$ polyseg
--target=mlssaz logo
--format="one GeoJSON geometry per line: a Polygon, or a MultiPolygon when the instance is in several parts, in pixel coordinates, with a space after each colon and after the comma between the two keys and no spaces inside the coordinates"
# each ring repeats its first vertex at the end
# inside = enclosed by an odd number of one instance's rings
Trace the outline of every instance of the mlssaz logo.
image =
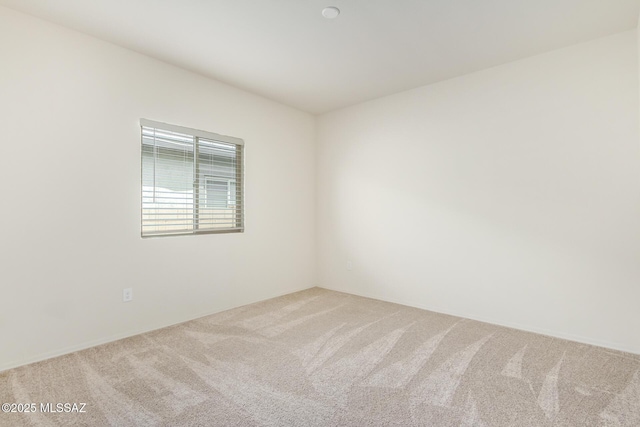
{"type": "Polygon", "coordinates": [[[40,403],[40,412],[45,413],[85,413],[86,403],[40,403]]]}

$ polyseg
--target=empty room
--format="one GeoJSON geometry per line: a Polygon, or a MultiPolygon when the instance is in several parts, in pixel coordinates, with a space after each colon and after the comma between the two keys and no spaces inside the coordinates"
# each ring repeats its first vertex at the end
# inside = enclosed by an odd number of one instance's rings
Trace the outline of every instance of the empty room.
{"type": "Polygon", "coordinates": [[[640,0],[135,0],[0,0],[0,177],[2,184],[0,259],[0,426],[231,426],[640,427],[640,0]]]}

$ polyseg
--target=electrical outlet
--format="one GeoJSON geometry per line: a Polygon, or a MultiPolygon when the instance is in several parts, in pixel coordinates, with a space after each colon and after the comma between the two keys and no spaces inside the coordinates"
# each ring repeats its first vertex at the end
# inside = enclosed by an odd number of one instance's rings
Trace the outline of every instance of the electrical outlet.
{"type": "Polygon", "coordinates": [[[353,267],[352,261],[348,260],[346,264],[346,267],[348,271],[352,271],[353,267]]]}
{"type": "Polygon", "coordinates": [[[127,288],[123,289],[123,302],[128,302],[132,300],[133,298],[133,292],[132,288],[127,288]]]}

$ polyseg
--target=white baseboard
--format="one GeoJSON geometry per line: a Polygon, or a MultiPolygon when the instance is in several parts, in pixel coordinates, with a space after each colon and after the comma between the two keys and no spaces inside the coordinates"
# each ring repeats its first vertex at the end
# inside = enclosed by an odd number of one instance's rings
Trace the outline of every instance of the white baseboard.
{"type": "Polygon", "coordinates": [[[345,291],[346,290],[320,285],[317,286],[321,288],[334,291],[398,304],[453,316],[477,321],[543,335],[584,344],[592,345],[613,350],[620,351],[636,355],[640,355],[640,350],[636,348],[631,348],[623,344],[599,340],[559,331],[554,331],[527,325],[510,322],[506,322],[490,318],[475,316],[443,309],[433,306],[424,305],[398,299],[382,297],[373,293],[345,291]]]}
{"type": "Polygon", "coordinates": [[[13,361],[0,366],[0,373],[7,370],[57,357],[94,347],[145,333],[184,323],[217,313],[268,300],[282,296],[310,289],[316,286],[308,286],[308,287],[290,290],[264,298],[247,302],[236,306],[228,307],[218,310],[210,312],[201,313],[177,322],[168,323],[146,328],[134,329],[121,333],[93,340],[35,355],[32,357],[13,361]]]}

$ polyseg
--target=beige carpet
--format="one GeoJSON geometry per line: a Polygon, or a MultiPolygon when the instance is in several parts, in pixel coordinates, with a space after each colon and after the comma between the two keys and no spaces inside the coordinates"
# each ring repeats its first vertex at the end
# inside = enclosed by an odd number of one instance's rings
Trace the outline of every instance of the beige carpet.
{"type": "Polygon", "coordinates": [[[107,426],[462,426],[640,426],[640,357],[417,309],[315,288],[310,290],[235,309],[190,322],[9,371],[0,374],[0,402],[37,403],[37,412],[28,414],[0,413],[1,426],[107,426]],[[39,403],[86,403],[83,413],[42,413],[39,403]]]}

